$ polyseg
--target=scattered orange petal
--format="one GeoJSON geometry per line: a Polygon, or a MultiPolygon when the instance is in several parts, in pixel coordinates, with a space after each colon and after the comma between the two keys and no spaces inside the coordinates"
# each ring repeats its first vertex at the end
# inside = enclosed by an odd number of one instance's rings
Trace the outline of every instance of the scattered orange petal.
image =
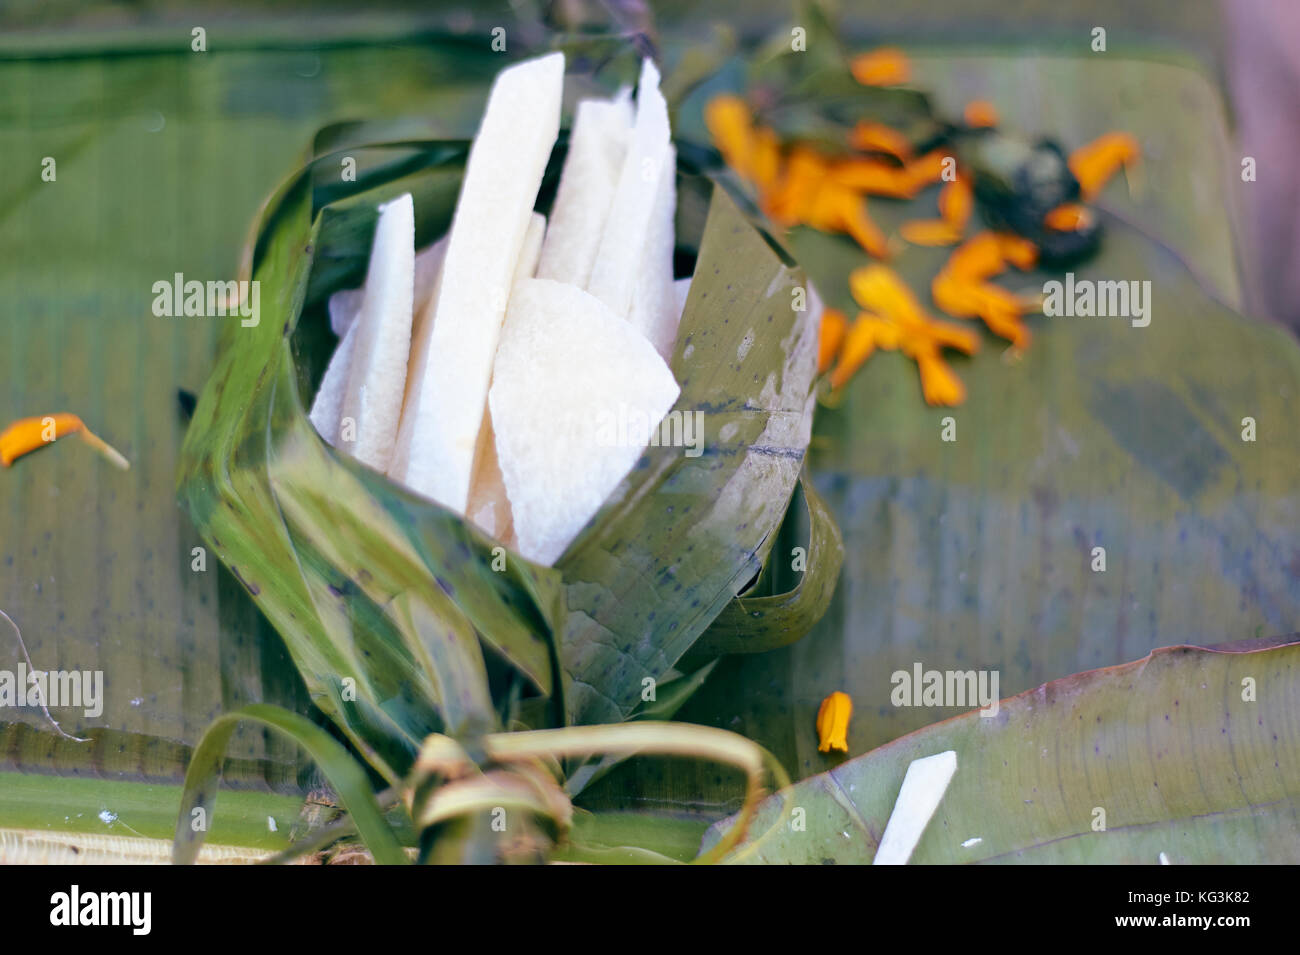
{"type": "Polygon", "coordinates": [[[940,150],[934,150],[909,162],[906,167],[909,180],[914,191],[918,191],[928,185],[940,181],[951,157],[940,150]]]}
{"type": "Polygon", "coordinates": [[[851,133],[849,139],[850,147],[861,151],[883,153],[893,157],[904,163],[912,158],[912,149],[910,141],[900,132],[884,124],[860,120],[851,133]]]}
{"type": "Polygon", "coordinates": [[[964,111],[964,119],[966,126],[974,128],[988,128],[997,126],[1000,120],[996,107],[987,100],[974,100],[967,104],[964,111]]]}
{"type": "Polygon", "coordinates": [[[1044,224],[1049,228],[1056,231],[1069,232],[1076,231],[1091,224],[1092,218],[1091,214],[1086,207],[1075,203],[1065,203],[1049,211],[1044,218],[1044,224]]]}
{"type": "Polygon", "coordinates": [[[965,400],[966,390],[962,382],[936,351],[921,353],[916,358],[921,380],[923,397],[928,405],[946,407],[959,405],[965,400]]]}
{"type": "Polygon", "coordinates": [[[938,205],[941,217],[959,230],[964,230],[973,210],[974,196],[967,177],[963,176],[946,184],[941,191],[938,200],[938,205]]]}
{"type": "Polygon", "coordinates": [[[812,227],[826,231],[847,233],[871,256],[882,259],[888,257],[888,245],[885,235],[868,215],[865,200],[851,189],[832,183],[825,183],[818,192],[804,221],[812,227]]]}
{"type": "Polygon", "coordinates": [[[761,194],[767,193],[776,186],[780,173],[781,151],[779,141],[774,131],[767,128],[759,128],[754,131],[752,140],[753,146],[750,167],[750,177],[761,194]]]}
{"type": "Polygon", "coordinates": [[[1031,241],[1014,233],[1004,232],[996,234],[999,250],[1004,259],[1020,270],[1024,271],[1034,267],[1038,257],[1038,249],[1031,241]]]}
{"type": "Polygon", "coordinates": [[[16,420],[0,433],[0,464],[8,468],[18,458],[70,434],[76,434],[120,468],[127,469],[130,465],[122,455],[91,432],[77,415],[68,413],[59,413],[51,415],[29,417],[16,420]]]}
{"type": "Polygon", "coordinates": [[[819,340],[819,350],[818,369],[820,374],[829,369],[845,338],[848,326],[848,320],[844,313],[837,309],[827,308],[822,313],[819,340]]]}
{"type": "Polygon", "coordinates": [[[830,168],[830,174],[837,183],[849,188],[872,195],[896,198],[913,198],[921,186],[916,183],[914,175],[905,167],[873,159],[856,158],[836,162],[830,168]]]}
{"type": "Polygon", "coordinates": [[[902,50],[892,47],[885,47],[863,53],[853,58],[850,65],[853,76],[861,84],[871,86],[889,86],[902,84],[908,82],[911,75],[910,62],[902,50]]]}
{"type": "Polygon", "coordinates": [[[1084,199],[1091,199],[1121,167],[1132,167],[1140,159],[1140,146],[1132,134],[1113,132],[1102,135],[1092,142],[1072,152],[1068,162],[1071,171],[1079,182],[1084,199]]]}
{"type": "Polygon", "coordinates": [[[963,234],[961,229],[942,219],[934,220],[914,220],[900,225],[900,234],[910,243],[920,246],[936,247],[953,246],[961,241],[963,234]]]}
{"type": "Polygon", "coordinates": [[[743,177],[748,178],[752,175],[752,156],[754,148],[754,139],[750,109],[741,98],[731,95],[722,95],[714,98],[705,106],[704,115],[706,126],[728,165],[743,177]]]}
{"type": "Polygon", "coordinates": [[[978,233],[955,250],[943,270],[966,281],[979,281],[996,275],[1005,268],[1005,258],[997,234],[990,230],[978,233]]]}

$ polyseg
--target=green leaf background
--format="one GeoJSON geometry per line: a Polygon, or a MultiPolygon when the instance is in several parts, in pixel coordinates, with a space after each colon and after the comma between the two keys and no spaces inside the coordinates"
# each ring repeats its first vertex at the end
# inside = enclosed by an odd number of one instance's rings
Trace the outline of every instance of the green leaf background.
{"type": "MultiPolygon", "coordinates": [[[[919,659],[928,667],[1000,667],[1005,696],[1090,668],[1138,660],[1157,647],[1291,632],[1299,619],[1295,396],[1300,383],[1294,339],[1240,312],[1247,291],[1234,241],[1236,160],[1215,77],[1163,45],[1139,45],[1154,31],[1117,7],[1106,62],[1071,54],[1060,31],[1050,43],[1033,17],[982,15],[981,28],[949,36],[916,11],[931,48],[914,48],[920,83],[950,114],[978,95],[994,99],[1007,122],[1076,145],[1109,128],[1130,128],[1146,146],[1146,191],[1135,201],[1117,180],[1102,198],[1109,233],[1088,275],[1153,280],[1157,306],[1151,328],[1033,320],[1034,342],[1019,366],[1004,366],[993,338],[973,360],[955,363],[972,396],[958,412],[959,442],[938,446],[939,411],[922,407],[914,370],[898,355],[873,358],[839,407],[819,411],[811,468],[845,536],[846,569],[827,618],[802,641],[773,653],[724,658],[677,716],[744,732],[772,750],[796,777],[814,776],[838,764],[816,750],[812,714],[830,688],[854,692],[853,756],[956,713],[890,707],[888,674],[919,659]],[[1098,581],[1086,560],[1094,543],[1108,547],[1108,573],[1098,581]],[[1243,414],[1260,422],[1260,441],[1245,446],[1237,436],[1243,414]]],[[[207,574],[189,571],[197,533],[173,502],[173,479],[185,424],[176,407],[175,389],[199,390],[211,370],[218,322],[152,318],[150,284],[177,271],[203,278],[232,276],[246,228],[270,185],[288,175],[317,128],[344,117],[401,120],[389,138],[461,137],[472,129],[498,62],[479,45],[383,24],[318,46],[281,29],[270,44],[243,34],[201,60],[167,32],[106,51],[104,37],[4,41],[0,62],[0,144],[18,172],[0,185],[1,410],[4,417],[73,409],[134,462],[122,476],[75,444],[59,445],[0,475],[0,596],[41,667],[104,668],[109,687],[105,714],[93,723],[60,717],[92,745],[56,739],[37,712],[6,713],[0,729],[0,823],[13,826],[169,834],[190,746],[218,713],[260,700],[303,709],[308,698],[277,635],[210,553],[207,574]],[[59,182],[41,183],[39,159],[58,156],[59,182]]],[[[224,778],[242,789],[220,799],[211,842],[242,798],[264,801],[227,841],[270,845],[263,815],[283,816],[312,780],[295,747],[246,725],[237,731],[224,778]]],[[[737,781],[681,761],[632,761],[582,794],[589,807],[647,807],[706,822],[735,807],[737,781]]],[[[904,14],[886,4],[847,20],[860,44],[892,37],[904,14]]],[[[843,250],[809,235],[795,249],[816,279],[843,250]]],[[[941,257],[912,249],[899,267],[922,287],[941,257]]],[[[670,63],[700,35],[662,18],[670,63]]],[[[698,105],[677,111],[679,133],[700,139],[698,105]]],[[[928,196],[907,211],[872,202],[882,221],[920,215],[928,196]]],[[[1204,20],[1202,4],[1175,28],[1180,42],[1204,20]]],[[[613,843],[651,826],[633,817],[613,843]]],[[[1010,276],[1013,287],[1034,287],[1044,276],[1010,276]]],[[[663,827],[680,844],[681,821],[663,827]]],[[[1294,759],[1275,770],[1295,779],[1294,759]]]]}

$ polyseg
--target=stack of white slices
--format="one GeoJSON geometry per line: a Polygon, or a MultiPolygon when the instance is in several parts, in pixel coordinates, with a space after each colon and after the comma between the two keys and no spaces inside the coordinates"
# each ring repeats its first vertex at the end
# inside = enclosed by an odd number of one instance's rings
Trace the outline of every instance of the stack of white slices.
{"type": "Polygon", "coordinates": [[[675,162],[667,110],[654,63],[644,61],[634,107],[629,93],[578,103],[550,222],[533,209],[559,129],[565,58],[557,53],[515,65],[497,76],[469,157],[450,233],[417,254],[412,197],[405,194],[380,209],[365,285],[333,295],[329,304],[332,328],[341,339],[318,390],[310,418],[323,438],[378,471],[467,518],[529,559],[552,564],[635,464],[649,439],[646,429],[610,428],[611,418],[658,424],[680,393],[669,365],[685,294],[673,281],[675,162]]]}

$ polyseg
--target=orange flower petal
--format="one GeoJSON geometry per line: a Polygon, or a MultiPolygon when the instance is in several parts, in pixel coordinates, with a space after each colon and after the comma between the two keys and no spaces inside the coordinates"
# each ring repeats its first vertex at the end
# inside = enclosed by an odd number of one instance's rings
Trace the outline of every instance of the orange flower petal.
{"type": "Polygon", "coordinates": [[[931,293],[935,303],[941,310],[954,317],[974,317],[978,315],[981,302],[978,292],[980,284],[967,281],[946,270],[941,272],[932,280],[931,293]]]}
{"type": "Polygon", "coordinates": [[[946,184],[939,194],[938,205],[941,217],[959,230],[964,230],[973,210],[974,196],[967,177],[963,176],[946,184]]]}
{"type": "Polygon", "coordinates": [[[920,188],[907,168],[872,159],[849,159],[836,163],[830,167],[830,174],[836,183],[845,187],[872,195],[896,198],[912,198],[920,188]]]}
{"type": "Polygon", "coordinates": [[[868,215],[865,200],[852,190],[827,184],[819,192],[807,221],[810,226],[827,231],[836,231],[848,233],[870,256],[883,259],[888,257],[888,245],[885,235],[868,215]]]}
{"type": "Polygon", "coordinates": [[[968,127],[977,128],[987,128],[997,126],[1000,120],[996,107],[987,100],[975,100],[967,104],[964,111],[964,122],[968,127]]]}
{"type": "Polygon", "coordinates": [[[866,52],[853,58],[850,65],[853,76],[861,84],[871,86],[883,86],[898,85],[909,81],[911,74],[910,63],[905,54],[898,48],[886,47],[866,52]]]}
{"type": "Polygon", "coordinates": [[[16,420],[0,433],[0,464],[8,467],[19,457],[45,446],[66,435],[78,432],[84,428],[84,424],[78,416],[66,412],[51,415],[30,417],[16,420]]]}
{"type": "Polygon", "coordinates": [[[764,198],[764,211],[781,225],[790,225],[806,219],[811,213],[814,203],[826,177],[826,162],[820,155],[805,147],[798,147],[791,152],[779,182],[764,198]]]}
{"type": "Polygon", "coordinates": [[[925,317],[920,305],[910,289],[893,270],[885,266],[872,264],[855,270],[849,276],[850,291],[855,300],[864,308],[877,313],[900,324],[904,329],[925,322],[925,317]]]}
{"type": "Polygon", "coordinates": [[[941,181],[949,155],[939,150],[934,150],[912,161],[905,166],[908,178],[913,189],[917,191],[930,184],[941,181]]]}
{"type": "Polygon", "coordinates": [[[938,247],[955,245],[961,241],[963,233],[961,229],[942,219],[935,220],[915,220],[902,224],[899,231],[908,242],[920,246],[938,247]]]}
{"type": "Polygon", "coordinates": [[[752,157],[754,149],[754,139],[751,113],[747,104],[740,98],[732,95],[723,95],[714,98],[705,106],[704,115],[706,126],[728,165],[743,177],[748,178],[752,175],[752,157]]]}
{"type": "Polygon", "coordinates": [[[1107,133],[1070,154],[1068,163],[1071,171],[1079,182],[1084,199],[1092,198],[1122,166],[1131,166],[1137,162],[1140,156],[1140,148],[1135,137],[1126,133],[1107,133]]]}
{"type": "Polygon", "coordinates": [[[999,250],[1004,259],[1021,271],[1033,268],[1037,261],[1038,255],[1038,249],[1031,241],[1013,233],[996,233],[999,250]]]}
{"type": "Polygon", "coordinates": [[[79,434],[85,442],[100,452],[119,468],[129,469],[129,462],[118,452],[92,433],[78,416],[68,413],[58,413],[50,415],[31,417],[16,420],[0,433],[0,464],[8,467],[18,458],[70,434],[79,434]]]}
{"type": "Polygon", "coordinates": [[[848,326],[848,320],[844,313],[837,309],[827,308],[822,313],[819,340],[819,352],[818,367],[819,373],[825,372],[831,365],[845,338],[848,326]]]}
{"type": "Polygon", "coordinates": [[[1047,227],[1056,231],[1073,232],[1085,227],[1091,223],[1092,219],[1091,214],[1085,206],[1073,203],[1065,203],[1049,211],[1044,218],[1044,223],[1047,227]]]}
{"type": "Polygon", "coordinates": [[[904,163],[912,158],[912,149],[910,141],[900,132],[884,124],[867,121],[859,121],[849,136],[849,143],[852,148],[866,152],[875,152],[887,154],[904,163]]]}
{"type": "Polygon", "coordinates": [[[921,380],[923,396],[927,404],[934,406],[957,406],[965,400],[966,390],[963,383],[941,357],[935,353],[918,355],[917,362],[921,380]]]}
{"type": "Polygon", "coordinates": [[[966,281],[975,281],[985,279],[997,274],[1005,268],[1005,261],[1002,245],[996,234],[990,231],[984,231],[974,236],[954,251],[943,270],[966,281]]]}

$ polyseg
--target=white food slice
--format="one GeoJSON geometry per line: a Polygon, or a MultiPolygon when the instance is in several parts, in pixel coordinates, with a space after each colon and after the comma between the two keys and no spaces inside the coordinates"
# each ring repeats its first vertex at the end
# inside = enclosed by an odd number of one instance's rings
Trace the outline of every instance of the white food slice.
{"type": "Polygon", "coordinates": [[[548,224],[545,216],[534,211],[529,218],[511,282],[511,289],[520,282],[534,277],[538,268],[548,224]]]}
{"type": "Polygon", "coordinates": [[[957,768],[956,751],[947,751],[931,756],[915,760],[909,765],[893,811],[888,821],[873,861],[873,865],[906,864],[938,806],[957,768]]]}
{"type": "Polygon", "coordinates": [[[328,307],[331,329],[340,340],[345,337],[360,309],[364,294],[364,286],[360,288],[343,290],[333,293],[328,300],[328,307]]]}
{"type": "Polygon", "coordinates": [[[523,556],[548,565],[556,560],[639,459],[650,434],[676,401],[680,388],[662,357],[624,320],[578,287],[536,278],[515,287],[505,323],[489,399],[499,462],[510,504],[518,550],[523,556]]]}
{"type": "Polygon", "coordinates": [[[411,369],[413,388],[404,408],[402,426],[390,476],[458,513],[465,513],[495,354],[513,277],[541,181],[558,132],[564,68],[564,54],[555,53],[510,67],[496,77],[477,136],[471,148],[435,301],[429,344],[411,369]]]}
{"type": "Polygon", "coordinates": [[[584,100],[577,105],[568,148],[536,274],[540,277],[587,287],[626,154],[633,116],[630,102],[625,96],[611,100],[584,100]]]}
{"type": "MultiPolygon", "coordinates": [[[[418,317],[436,285],[441,269],[447,243],[445,236],[415,254],[414,267],[413,315],[418,317]]],[[[364,287],[356,289],[341,290],[331,295],[328,304],[331,328],[335,335],[341,339],[345,336],[361,306],[364,295],[364,287]]]]}
{"type": "MultiPolygon", "coordinates": [[[[470,491],[466,514],[477,526],[508,545],[513,547],[513,527],[508,497],[497,459],[494,432],[490,413],[485,415],[477,461],[470,491]]],[[[537,267],[547,223],[544,216],[534,212],[521,251],[512,288],[517,287],[520,282],[531,279],[537,267]]]]}
{"type": "Polygon", "coordinates": [[[466,513],[470,520],[481,529],[511,547],[515,547],[512,516],[508,495],[498,461],[495,439],[495,433],[490,412],[485,415],[482,445],[472,484],[466,513]]]}
{"type": "Polygon", "coordinates": [[[414,208],[409,192],[381,208],[373,243],[361,309],[354,323],[355,335],[341,411],[338,446],[369,466],[382,471],[387,469],[395,439],[401,409],[409,351],[412,319],[414,268],[414,208]]]}
{"type": "Polygon", "coordinates": [[[648,58],[642,65],[634,127],[595,260],[587,289],[620,316],[627,317],[630,313],[633,295],[642,270],[642,259],[663,175],[676,175],[672,166],[671,137],[666,101],[659,89],[659,72],[648,58]]]}
{"type": "Polygon", "coordinates": [[[348,329],[335,349],[317,390],[309,416],[313,425],[322,438],[332,445],[338,445],[339,426],[352,355],[356,342],[355,325],[348,329]]]}
{"type": "Polygon", "coordinates": [[[681,313],[674,292],[673,263],[676,201],[675,180],[675,149],[669,145],[665,170],[660,177],[640,263],[640,273],[635,284],[628,321],[657,349],[667,362],[671,360],[681,313]]]}

